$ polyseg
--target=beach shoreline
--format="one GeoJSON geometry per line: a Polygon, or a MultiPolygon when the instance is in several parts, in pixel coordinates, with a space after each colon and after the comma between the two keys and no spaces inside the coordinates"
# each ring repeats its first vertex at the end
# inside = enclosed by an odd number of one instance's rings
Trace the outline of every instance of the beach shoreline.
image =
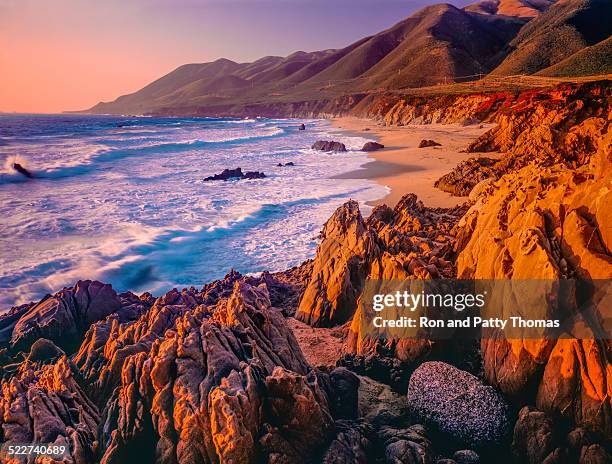
{"type": "Polygon", "coordinates": [[[433,187],[435,181],[452,170],[456,165],[467,158],[481,156],[494,157],[498,155],[489,153],[483,155],[463,152],[470,143],[491,128],[493,124],[477,124],[466,126],[455,124],[432,124],[397,126],[382,126],[372,119],[352,117],[340,117],[329,120],[333,127],[351,135],[357,134],[363,137],[373,139],[383,144],[386,148],[367,154],[371,160],[360,168],[334,177],[338,179],[369,179],[388,188],[389,192],[386,196],[366,203],[371,206],[386,204],[392,207],[407,193],[415,193],[427,207],[453,207],[465,202],[465,197],[457,197],[433,187]],[[432,139],[441,144],[440,147],[417,148],[421,139],[432,139]]]}

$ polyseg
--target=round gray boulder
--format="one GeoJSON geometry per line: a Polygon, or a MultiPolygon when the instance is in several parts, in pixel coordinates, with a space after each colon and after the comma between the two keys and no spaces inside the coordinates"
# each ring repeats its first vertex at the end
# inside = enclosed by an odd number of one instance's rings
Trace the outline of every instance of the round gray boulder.
{"type": "Polygon", "coordinates": [[[508,434],[510,428],[508,418],[508,407],[503,398],[492,388],[473,375],[444,362],[425,362],[415,370],[409,381],[408,394],[409,407],[416,419],[425,423],[457,442],[466,445],[470,448],[480,448],[501,442],[508,434]]]}

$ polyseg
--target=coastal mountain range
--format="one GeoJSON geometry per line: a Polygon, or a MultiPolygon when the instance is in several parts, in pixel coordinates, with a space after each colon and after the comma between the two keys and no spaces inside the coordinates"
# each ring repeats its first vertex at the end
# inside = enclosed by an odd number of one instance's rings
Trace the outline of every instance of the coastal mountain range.
{"type": "Polygon", "coordinates": [[[267,56],[250,63],[239,63],[222,58],[212,62],[183,65],[134,93],[122,96],[111,102],[101,102],[86,111],[92,113],[131,114],[185,114],[216,115],[224,108],[279,102],[283,104],[358,94],[411,89],[450,83],[474,81],[489,75],[493,78],[518,75],[557,76],[579,76],[612,73],[612,3],[608,0],[484,0],[461,9],[448,4],[436,4],[422,9],[388,29],[338,50],[333,49],[311,52],[299,51],[285,57],[267,56]]]}

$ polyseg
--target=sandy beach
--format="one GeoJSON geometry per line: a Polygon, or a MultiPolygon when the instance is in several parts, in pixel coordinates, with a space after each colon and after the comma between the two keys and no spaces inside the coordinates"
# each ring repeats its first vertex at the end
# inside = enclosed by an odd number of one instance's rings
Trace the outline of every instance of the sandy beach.
{"type": "MultiPolygon", "coordinates": [[[[335,118],[332,122],[336,128],[359,134],[368,138],[373,138],[385,145],[385,149],[370,153],[371,161],[357,170],[338,176],[338,178],[367,178],[386,186],[391,190],[388,196],[368,203],[372,205],[387,204],[393,207],[401,197],[407,193],[415,193],[426,206],[435,207],[452,207],[464,202],[466,198],[453,196],[434,187],[434,182],[443,175],[449,172],[462,160],[479,155],[461,152],[467,145],[489,129],[492,125],[474,125],[466,126],[445,124],[411,125],[396,127],[384,127],[371,120],[351,117],[335,118]],[[441,144],[440,147],[417,148],[421,139],[431,139],[441,144]]],[[[483,155],[493,157],[495,153],[483,155]]]]}

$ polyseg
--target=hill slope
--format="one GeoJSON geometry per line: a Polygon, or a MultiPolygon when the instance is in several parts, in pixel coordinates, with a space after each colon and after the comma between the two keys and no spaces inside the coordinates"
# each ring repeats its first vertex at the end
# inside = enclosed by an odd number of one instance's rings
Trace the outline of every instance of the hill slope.
{"type": "Polygon", "coordinates": [[[508,55],[500,65],[492,72],[496,75],[533,74],[557,64],[586,47],[594,45],[608,38],[612,33],[612,2],[608,0],[561,0],[554,4],[545,12],[525,25],[514,39],[510,42],[508,55]]]}

